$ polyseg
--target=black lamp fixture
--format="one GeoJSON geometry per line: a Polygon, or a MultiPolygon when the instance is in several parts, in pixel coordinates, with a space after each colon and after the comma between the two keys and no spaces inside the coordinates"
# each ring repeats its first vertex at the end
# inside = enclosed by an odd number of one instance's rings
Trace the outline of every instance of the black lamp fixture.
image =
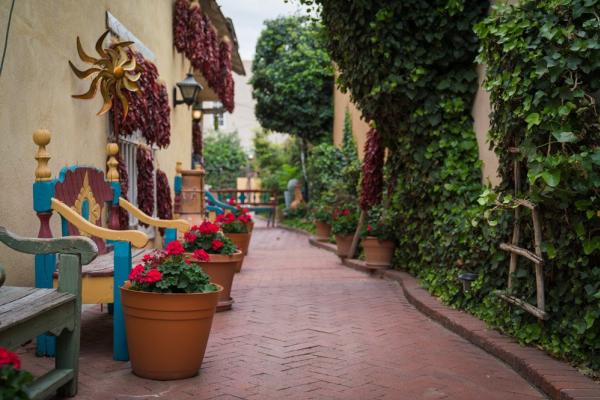
{"type": "Polygon", "coordinates": [[[180,104],[185,104],[191,106],[196,100],[197,96],[203,89],[202,85],[198,83],[191,72],[189,72],[184,80],[176,83],[176,87],[173,88],[173,108],[180,104]],[[177,100],[177,89],[178,87],[183,99],[181,100],[177,100]]]}

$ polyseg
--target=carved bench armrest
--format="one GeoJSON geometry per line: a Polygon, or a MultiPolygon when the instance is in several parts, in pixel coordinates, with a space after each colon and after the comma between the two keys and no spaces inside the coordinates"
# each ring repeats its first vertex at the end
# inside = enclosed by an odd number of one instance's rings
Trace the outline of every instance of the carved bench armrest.
{"type": "Polygon", "coordinates": [[[129,242],[136,247],[144,247],[147,243],[149,239],[145,233],[134,230],[114,230],[100,227],[91,223],[69,207],[64,203],[52,197],[51,205],[53,210],[59,213],[64,218],[81,232],[107,240],[122,241],[129,242]]]}
{"type": "Polygon", "coordinates": [[[148,225],[160,228],[174,228],[182,232],[187,232],[190,230],[191,226],[189,222],[182,219],[164,220],[151,217],[146,214],[137,207],[125,199],[121,197],[119,200],[119,206],[124,209],[130,213],[139,220],[144,223],[148,225]]]}
{"type": "Polygon", "coordinates": [[[55,253],[81,255],[81,259],[82,265],[89,264],[96,257],[98,250],[96,245],[91,239],[83,237],[73,237],[52,239],[26,238],[20,237],[10,232],[4,227],[0,226],[0,242],[4,243],[9,247],[20,252],[30,254],[44,254],[55,253]]]}

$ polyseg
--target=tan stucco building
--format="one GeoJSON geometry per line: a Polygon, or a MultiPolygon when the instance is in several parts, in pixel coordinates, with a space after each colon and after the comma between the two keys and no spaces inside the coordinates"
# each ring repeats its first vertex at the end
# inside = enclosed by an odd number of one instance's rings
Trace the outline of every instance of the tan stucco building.
{"type": "MultiPolygon", "coordinates": [[[[15,2],[0,85],[0,133],[2,147],[0,161],[0,224],[23,236],[38,236],[39,222],[32,207],[32,187],[34,176],[36,147],[32,141],[32,132],[40,127],[52,131],[52,140],[47,148],[52,157],[49,164],[54,178],[62,167],[74,164],[90,165],[105,170],[106,148],[110,129],[109,116],[95,116],[103,103],[99,94],[92,100],[73,99],[70,95],[85,92],[90,83],[79,80],[68,67],[69,59],[81,67],[76,48],[76,36],[80,37],[83,47],[91,54],[95,54],[93,47],[96,40],[110,25],[109,18],[117,19],[121,29],[137,37],[136,47],[146,47],[145,57],[156,64],[161,79],[166,85],[172,103],[172,90],[176,82],[183,80],[190,67],[189,62],[173,48],[173,0],[67,0],[45,1],[24,0],[15,2]]],[[[184,104],[170,110],[171,143],[168,148],[155,151],[155,166],[166,172],[172,185],[177,161],[182,161],[184,168],[190,168],[192,148],[191,123],[191,111],[184,104]]],[[[24,285],[33,283],[33,257],[19,255],[3,246],[0,249],[0,264],[6,267],[9,284],[24,285]]],[[[0,0],[0,23],[3,39],[9,15],[10,0],[0,0]]],[[[220,37],[234,35],[228,21],[213,21],[220,37]]],[[[210,18],[221,13],[214,1],[200,1],[206,13],[212,7],[210,18]]],[[[55,215],[52,219],[52,230],[55,237],[60,235],[59,218],[55,215]]],[[[241,64],[235,47],[233,61],[241,64]]],[[[112,29],[111,36],[119,33],[112,29]]]]}

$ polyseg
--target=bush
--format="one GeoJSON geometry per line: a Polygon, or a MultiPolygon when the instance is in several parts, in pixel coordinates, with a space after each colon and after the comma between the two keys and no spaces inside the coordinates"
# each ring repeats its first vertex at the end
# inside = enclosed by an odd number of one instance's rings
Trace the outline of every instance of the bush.
{"type": "Polygon", "coordinates": [[[241,146],[237,132],[227,133],[218,131],[214,131],[204,136],[204,165],[206,173],[205,178],[205,183],[217,189],[237,188],[237,178],[241,176],[245,176],[245,168],[247,164],[247,156],[241,146]]]}

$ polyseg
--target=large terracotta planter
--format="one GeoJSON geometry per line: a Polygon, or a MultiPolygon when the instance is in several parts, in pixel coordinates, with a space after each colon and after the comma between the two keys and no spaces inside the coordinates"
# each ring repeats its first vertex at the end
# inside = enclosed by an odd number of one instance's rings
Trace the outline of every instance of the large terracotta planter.
{"type": "Polygon", "coordinates": [[[376,269],[381,269],[390,267],[395,247],[393,241],[387,240],[380,240],[375,237],[370,237],[370,236],[363,239],[362,244],[364,250],[366,267],[376,269]]]}
{"type": "Polygon", "coordinates": [[[325,222],[319,221],[315,221],[315,231],[316,229],[315,238],[319,241],[328,241],[331,234],[331,228],[332,230],[331,224],[329,224],[325,222]]]}
{"type": "Polygon", "coordinates": [[[220,294],[216,310],[218,312],[230,310],[234,301],[231,295],[231,290],[237,263],[243,259],[243,255],[241,251],[238,251],[231,256],[218,254],[209,254],[210,258],[209,262],[200,262],[201,267],[211,278],[211,282],[219,285],[223,287],[223,291],[220,294]]]}
{"type": "Polygon", "coordinates": [[[219,295],[224,288],[219,287],[219,291],[210,293],[168,294],[136,291],[130,290],[128,281],[124,287],[120,288],[127,335],[127,340],[133,373],[144,378],[160,380],[184,379],[197,375],[204,356],[219,295]]]}
{"type": "Polygon", "coordinates": [[[349,255],[350,250],[352,243],[354,235],[335,235],[336,242],[337,248],[337,255],[341,258],[347,258],[349,255]]]}
{"type": "MultiPolygon", "coordinates": [[[[251,233],[226,233],[225,236],[232,240],[245,257],[246,253],[247,254],[250,241],[251,237],[251,233]]],[[[244,261],[244,256],[237,264],[236,267],[236,272],[240,272],[244,261]]]]}

